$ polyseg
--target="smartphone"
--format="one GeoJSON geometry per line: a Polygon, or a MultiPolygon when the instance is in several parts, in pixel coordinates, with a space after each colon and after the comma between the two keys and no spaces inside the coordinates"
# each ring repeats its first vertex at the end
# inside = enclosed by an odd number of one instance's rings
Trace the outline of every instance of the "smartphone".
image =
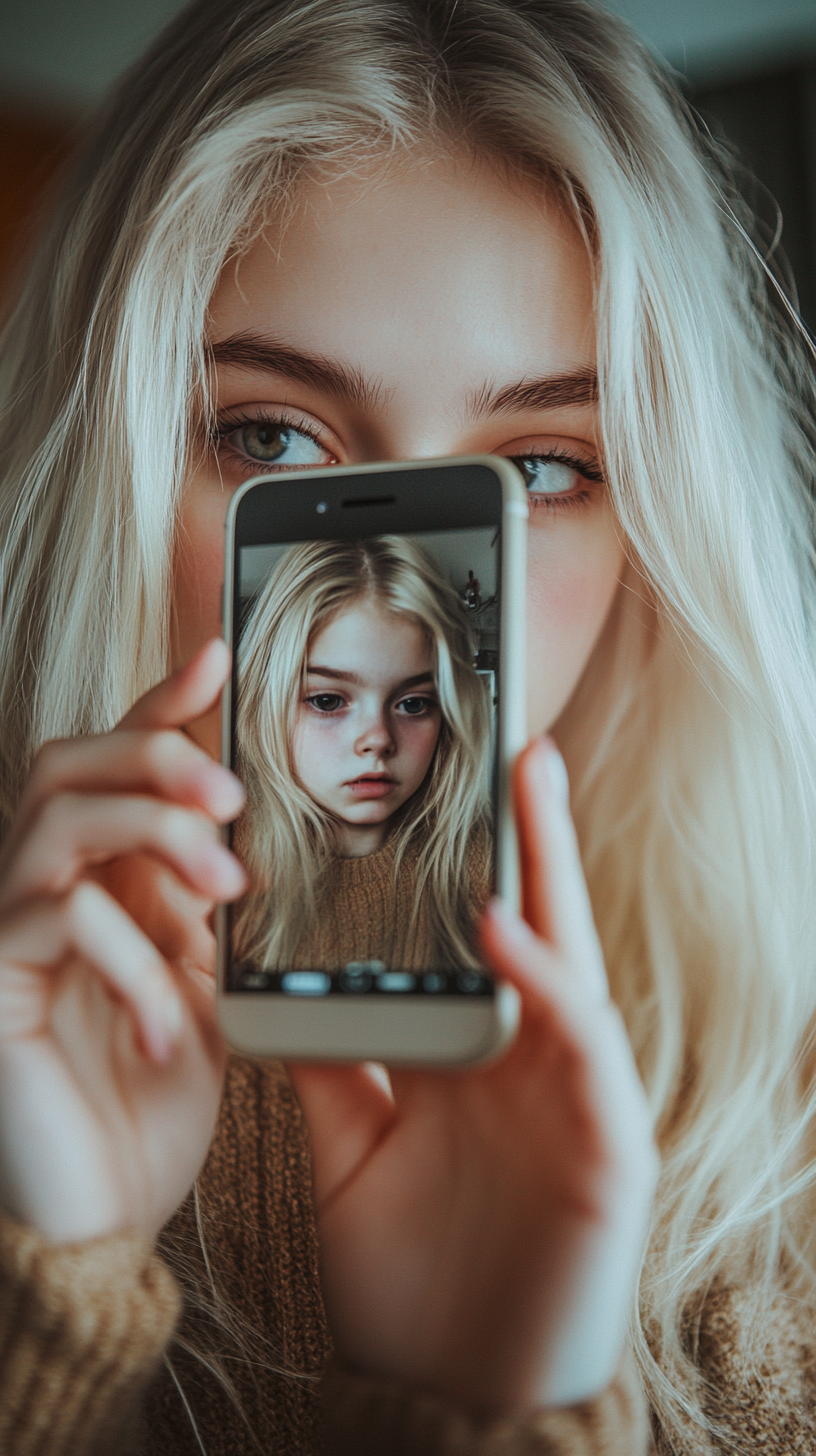
{"type": "Polygon", "coordinates": [[[224,630],[233,652],[232,676],[223,693],[223,758],[247,787],[246,807],[227,835],[250,875],[250,891],[218,917],[218,1016],[227,1041],[242,1054],[298,1060],[365,1060],[390,1064],[465,1065],[496,1056],[514,1035],[520,1006],[514,988],[494,981],[480,959],[476,927],[482,907],[493,892],[519,905],[517,842],[509,804],[508,771],[526,736],[524,625],[527,503],[522,477],[511,463],[492,456],[311,470],[256,478],[239,489],[229,507],[226,531],[224,630]]]}

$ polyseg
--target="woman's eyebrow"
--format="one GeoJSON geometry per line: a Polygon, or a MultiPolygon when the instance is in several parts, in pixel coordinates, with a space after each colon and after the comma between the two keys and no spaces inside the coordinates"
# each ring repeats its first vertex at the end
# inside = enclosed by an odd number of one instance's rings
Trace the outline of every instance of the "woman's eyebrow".
{"type": "Polygon", "coordinates": [[[588,365],[574,370],[531,379],[526,377],[512,383],[500,386],[486,382],[481,389],[468,397],[468,412],[471,418],[482,418],[490,414],[519,412],[531,409],[548,409],[579,405],[594,405],[599,399],[597,369],[588,365]]]}
{"type": "MultiPolygon", "coordinates": [[[[245,331],[208,345],[208,355],[213,364],[269,373],[289,378],[349,401],[362,410],[374,409],[382,400],[385,391],[382,381],[368,378],[359,369],[322,355],[305,352],[274,337],[245,331]]],[[[490,415],[595,404],[598,400],[598,380],[596,368],[583,366],[577,369],[532,379],[528,377],[503,385],[485,381],[481,388],[470,393],[467,400],[467,416],[474,420],[490,415]]]]}
{"type": "Polygon", "coordinates": [[[281,375],[347,400],[364,410],[376,407],[383,394],[383,382],[365,378],[362,371],[322,355],[310,354],[295,348],[272,336],[261,335],[250,331],[232,335],[208,346],[208,355],[213,364],[266,372],[281,375]]]}

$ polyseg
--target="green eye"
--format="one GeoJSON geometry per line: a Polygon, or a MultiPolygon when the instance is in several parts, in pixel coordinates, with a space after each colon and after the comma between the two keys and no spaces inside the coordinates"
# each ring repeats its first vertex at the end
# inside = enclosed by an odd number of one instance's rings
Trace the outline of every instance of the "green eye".
{"type": "Polygon", "coordinates": [[[245,424],[233,433],[232,439],[237,447],[245,454],[261,463],[274,463],[292,465],[313,465],[322,463],[324,453],[318,443],[305,433],[285,424],[259,421],[245,424]]]}
{"type": "Polygon", "coordinates": [[[309,467],[330,463],[328,452],[310,434],[283,421],[258,419],[220,428],[218,438],[244,459],[265,466],[290,469],[309,467]]]}
{"type": "Polygon", "coordinates": [[[246,453],[259,460],[268,461],[275,460],[287,448],[289,431],[284,429],[255,424],[245,426],[237,432],[239,445],[246,453]]]}

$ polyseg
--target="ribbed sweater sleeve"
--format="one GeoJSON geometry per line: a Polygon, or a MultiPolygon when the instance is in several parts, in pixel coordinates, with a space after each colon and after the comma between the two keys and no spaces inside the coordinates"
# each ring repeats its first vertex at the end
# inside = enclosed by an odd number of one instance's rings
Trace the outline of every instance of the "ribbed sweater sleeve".
{"type": "Polygon", "coordinates": [[[144,1238],[123,1234],[75,1246],[51,1246],[33,1231],[0,1215],[0,1456],[124,1456],[136,1447],[139,1398],[154,1372],[179,1316],[180,1298],[175,1280],[144,1238]]]}
{"type": "Polygon", "coordinates": [[[627,1355],[611,1385],[595,1399],[574,1406],[541,1411],[521,1419],[503,1419],[483,1424],[435,1396],[413,1392],[398,1382],[333,1365],[324,1378],[323,1452],[328,1456],[645,1456],[652,1449],[646,1403],[632,1358],[627,1355]]]}

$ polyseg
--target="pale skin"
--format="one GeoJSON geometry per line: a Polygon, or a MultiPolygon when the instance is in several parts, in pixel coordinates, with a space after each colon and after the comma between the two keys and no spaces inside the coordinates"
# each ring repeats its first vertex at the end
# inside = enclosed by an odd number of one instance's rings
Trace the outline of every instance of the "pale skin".
{"type": "Polygon", "coordinates": [[[335,817],[341,854],[352,857],[374,853],[385,842],[391,817],[418,790],[428,772],[439,736],[440,714],[434,686],[433,657],[427,634],[413,621],[386,610],[381,603],[366,597],[335,617],[314,637],[309,649],[306,688],[294,735],[293,754],[297,776],[312,798],[335,817]]]}
{"type": "MultiPolygon", "coordinates": [[[[219,622],[224,517],[231,490],[262,467],[498,452],[524,461],[533,486],[529,568],[530,734],[554,728],[584,669],[618,587],[623,555],[599,473],[595,407],[586,383],[595,360],[589,269],[581,239],[553,205],[468,159],[438,159],[413,169],[393,164],[369,185],[353,180],[312,187],[282,238],[270,233],[225,272],[210,308],[220,439],[190,474],[180,525],[173,603],[176,674],[144,697],[111,735],[50,745],[38,757],[0,867],[0,1196],[6,1209],[60,1242],[134,1229],[153,1239],[203,1162],[216,1115],[225,1058],[212,1011],[212,905],[242,893],[244,873],[216,835],[242,804],[241,786],[203,750],[218,752],[217,697],[228,668],[219,622]]],[[[538,740],[518,763],[516,803],[524,870],[524,920],[493,903],[482,922],[483,953],[496,973],[517,985],[523,1005],[520,1035],[499,1063],[463,1073],[393,1072],[391,1095],[362,1068],[296,1067],[292,1071],[310,1129],[326,1303],[340,1354],[492,1414],[589,1398],[610,1380],[620,1356],[656,1171],[647,1110],[621,1020],[611,1005],[555,751],[538,740]]]]}

